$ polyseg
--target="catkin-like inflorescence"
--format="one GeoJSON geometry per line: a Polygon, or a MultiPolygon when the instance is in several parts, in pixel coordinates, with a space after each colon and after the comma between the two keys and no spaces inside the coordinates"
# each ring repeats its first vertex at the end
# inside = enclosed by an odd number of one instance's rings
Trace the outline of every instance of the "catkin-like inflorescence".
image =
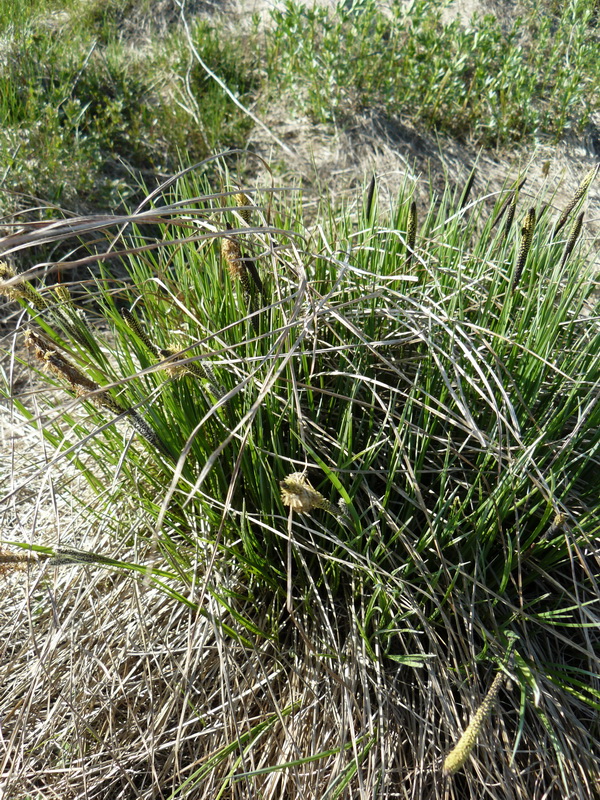
{"type": "Polygon", "coordinates": [[[473,169],[470,174],[462,194],[459,205],[459,209],[463,209],[466,205],[470,196],[474,182],[475,176],[475,169],[473,169]]]}
{"type": "Polygon", "coordinates": [[[522,274],[532,242],[536,219],[535,208],[530,208],[525,218],[522,229],[522,237],[515,270],[512,287],[513,291],[516,289],[522,274]]]}
{"type": "MultiPolygon", "coordinates": [[[[0,293],[12,300],[24,300],[39,311],[44,311],[49,307],[44,298],[37,292],[29,282],[25,281],[19,283],[13,283],[7,286],[0,284],[0,293]]],[[[0,281],[9,281],[17,276],[17,272],[5,262],[0,262],[0,281]]]]}
{"type": "MultiPolygon", "coordinates": [[[[233,197],[234,202],[236,206],[247,206],[251,205],[251,202],[245,193],[239,192],[241,193],[236,193],[233,197]]],[[[243,220],[248,224],[250,224],[252,213],[251,209],[247,208],[240,208],[238,212],[243,220]]]]}
{"type": "Polygon", "coordinates": [[[238,240],[234,237],[223,237],[221,240],[221,254],[227,266],[228,271],[233,281],[237,280],[241,283],[245,296],[250,297],[251,289],[248,273],[242,255],[240,246],[238,240]]]}
{"type": "Polygon", "coordinates": [[[124,308],[121,311],[121,315],[129,327],[137,336],[149,352],[156,356],[159,356],[159,349],[150,339],[146,334],[137,320],[128,309],[124,308]]]}
{"type": "Polygon", "coordinates": [[[165,454],[169,455],[169,452],[157,434],[140,415],[132,409],[127,409],[127,414],[130,421],[135,430],[153,446],[157,450],[165,454]]]}
{"type": "Polygon", "coordinates": [[[452,775],[463,767],[470,755],[477,741],[483,724],[492,707],[494,701],[503,682],[504,674],[500,671],[496,676],[488,692],[456,745],[446,758],[443,767],[444,775],[452,775]]]}
{"type": "Polygon", "coordinates": [[[566,222],[570,213],[584,196],[598,172],[600,168],[600,164],[597,164],[583,179],[574,196],[565,208],[554,229],[553,234],[553,239],[562,228],[566,222]]]}
{"type": "Polygon", "coordinates": [[[54,286],[53,290],[56,297],[59,302],[71,307],[73,306],[73,302],[71,294],[69,288],[63,284],[58,283],[54,286]]]}
{"type": "Polygon", "coordinates": [[[184,364],[177,363],[185,359],[189,358],[189,352],[184,352],[169,348],[160,351],[161,356],[165,358],[173,357],[173,361],[166,367],[167,372],[173,377],[179,377],[188,373],[197,377],[208,381],[208,387],[211,392],[217,399],[221,399],[226,393],[224,387],[220,386],[212,367],[204,360],[199,362],[189,361],[184,364]]]}
{"type": "MultiPolygon", "coordinates": [[[[469,724],[456,745],[444,760],[443,771],[445,775],[449,776],[454,774],[464,766],[475,745],[486,717],[489,713],[501,687],[505,674],[500,670],[496,676],[482,703],[477,710],[469,724]]],[[[507,632],[508,646],[501,666],[506,667],[511,657],[514,646],[518,637],[511,632],[507,632]]]]}
{"type": "Polygon", "coordinates": [[[124,409],[106,392],[102,391],[100,386],[89,378],[60,353],[49,345],[43,338],[30,329],[26,335],[26,344],[33,349],[34,355],[42,362],[46,369],[60,379],[67,381],[75,394],[81,397],[86,397],[91,394],[91,399],[96,405],[107,408],[117,414],[123,413],[124,409]]]}
{"type": "Polygon", "coordinates": [[[307,479],[304,473],[297,472],[289,475],[280,482],[281,494],[283,504],[290,507],[294,511],[301,514],[308,513],[315,509],[322,509],[339,518],[345,516],[346,509],[338,508],[317,491],[313,487],[307,479]]]}
{"type": "Polygon", "coordinates": [[[509,203],[507,207],[507,214],[505,222],[504,231],[504,238],[507,238],[511,229],[515,214],[518,196],[518,192],[514,191],[510,199],[509,203]]]}
{"type": "Polygon", "coordinates": [[[572,252],[581,233],[584,217],[584,212],[581,212],[574,221],[571,228],[565,249],[561,261],[560,268],[562,269],[572,252]]]}
{"type": "Polygon", "coordinates": [[[409,265],[413,257],[416,240],[417,228],[417,208],[416,201],[413,200],[410,205],[407,230],[406,251],[406,264],[409,265]]]}
{"type": "Polygon", "coordinates": [[[514,191],[508,193],[495,217],[494,218],[489,229],[492,230],[497,225],[511,203],[517,204],[516,203],[515,193],[517,196],[526,181],[526,178],[520,181],[514,191]]]}
{"type": "Polygon", "coordinates": [[[169,453],[157,435],[134,409],[122,406],[113,399],[108,392],[102,390],[98,384],[90,379],[60,353],[53,348],[41,337],[33,331],[29,330],[26,337],[26,344],[33,349],[35,355],[53,375],[68,382],[73,392],[79,397],[92,400],[98,407],[107,409],[117,415],[126,414],[134,428],[153,446],[164,453],[169,453]]]}

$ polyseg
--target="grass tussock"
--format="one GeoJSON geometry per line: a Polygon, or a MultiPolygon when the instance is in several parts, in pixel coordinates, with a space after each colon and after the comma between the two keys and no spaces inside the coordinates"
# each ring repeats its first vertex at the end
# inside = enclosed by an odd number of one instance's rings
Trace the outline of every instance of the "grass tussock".
{"type": "MultiPolygon", "coordinates": [[[[52,793],[65,798],[365,797],[480,798],[483,784],[502,798],[591,797],[598,785],[598,569],[595,546],[599,509],[598,292],[584,224],[566,258],[550,211],[540,212],[545,197],[517,201],[510,189],[500,194],[491,215],[485,204],[448,191],[417,218],[412,195],[405,186],[389,218],[382,220],[372,190],[366,217],[330,213],[330,223],[308,229],[292,197],[271,198],[252,190],[252,221],[237,229],[226,200],[200,170],[184,172],[134,214],[28,227],[1,242],[8,258],[17,247],[30,253],[29,271],[4,273],[2,290],[15,304],[16,337],[27,324],[52,372],[41,372],[36,407],[7,381],[4,389],[15,418],[39,428],[51,459],[37,470],[49,478],[62,461],[85,478],[95,499],[79,502],[83,535],[11,537],[2,550],[38,553],[29,570],[35,615],[23,608],[3,617],[2,780],[13,798],[52,793]],[[249,309],[241,302],[238,276],[220,250],[232,240],[253,260],[263,290],[249,309]],[[96,248],[70,263],[35,264],[36,247],[49,242],[75,243],[93,230],[96,248]],[[95,277],[57,292],[39,273],[96,263],[95,277]],[[465,728],[469,742],[458,761],[445,762],[465,728]],[[518,226],[495,227],[500,211],[511,206],[518,226]],[[511,680],[490,677],[499,661],[511,680]]],[[[5,494],[4,508],[28,489],[26,483],[5,494]]]]}

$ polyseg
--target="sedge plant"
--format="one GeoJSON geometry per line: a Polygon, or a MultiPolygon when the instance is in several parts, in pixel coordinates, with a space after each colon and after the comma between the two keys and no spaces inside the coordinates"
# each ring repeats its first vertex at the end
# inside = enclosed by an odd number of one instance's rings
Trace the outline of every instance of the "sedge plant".
{"type": "MultiPolygon", "coordinates": [[[[133,214],[26,231],[4,244],[31,253],[32,269],[20,275],[4,266],[2,291],[20,305],[35,345],[29,363],[38,373],[44,406],[34,411],[9,383],[4,390],[17,416],[42,430],[54,463],[66,461],[90,483],[85,516],[103,527],[104,552],[78,541],[5,540],[2,551],[31,550],[72,583],[85,578],[81,617],[99,621],[79,632],[86,644],[70,692],[90,713],[84,719],[55,689],[73,673],[41,672],[36,690],[12,666],[11,698],[33,691],[28,710],[53,683],[53,713],[41,726],[69,717],[60,737],[62,757],[43,747],[33,760],[4,761],[9,786],[32,786],[33,766],[55,793],[90,780],[103,796],[130,797],[127,769],[135,776],[136,796],[181,798],[398,796],[477,798],[484,780],[502,788],[502,798],[533,797],[557,784],[564,796],[585,798],[598,780],[598,570],[594,557],[600,494],[599,313],[592,247],[582,224],[571,220],[569,240],[556,235],[554,214],[539,212],[544,198],[516,196],[516,183],[498,194],[494,207],[449,191],[419,211],[407,184],[386,219],[373,190],[359,212],[335,211],[324,226],[306,227],[294,195],[238,186],[224,171],[225,191],[216,191],[201,169],[185,171],[133,214]],[[71,285],[72,311],[35,264],[35,244],[80,236],[86,227],[108,235],[84,260],[95,264],[93,278],[71,285]],[[443,763],[478,706],[475,758],[443,763]],[[121,676],[109,695],[125,722],[116,728],[92,699],[112,674],[121,676]],[[509,681],[490,680],[490,670],[514,645],[509,681]],[[117,634],[127,656],[127,673],[114,658],[117,634]],[[114,617],[129,590],[138,600],[114,617]],[[83,599],[104,591],[102,607],[83,599]],[[495,223],[509,209],[516,224],[495,223]],[[66,757],[75,742],[82,758],[66,757]],[[486,718],[493,694],[497,714],[486,718]],[[119,770],[101,768],[113,759],[119,770]]],[[[25,737],[33,720],[18,717],[14,737],[25,737]]]]}

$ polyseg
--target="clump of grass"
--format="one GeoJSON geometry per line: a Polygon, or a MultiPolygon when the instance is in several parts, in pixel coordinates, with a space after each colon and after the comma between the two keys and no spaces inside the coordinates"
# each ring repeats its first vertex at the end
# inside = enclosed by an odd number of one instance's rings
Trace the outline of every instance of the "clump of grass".
{"type": "MultiPolygon", "coordinates": [[[[329,225],[307,228],[292,198],[263,218],[260,192],[252,191],[254,225],[229,234],[253,259],[270,301],[244,316],[236,286],[221,264],[223,199],[202,173],[188,170],[148,200],[148,210],[115,219],[107,240],[111,261],[94,252],[102,267],[96,280],[70,293],[76,312],[86,307],[91,339],[71,337],[54,309],[41,310],[18,298],[54,349],[97,387],[85,395],[113,398],[121,410],[134,409],[161,440],[159,449],[142,438],[127,439],[102,407],[32,409],[7,386],[14,412],[41,428],[56,461],[70,459],[96,495],[104,548],[69,541],[43,547],[72,564],[58,580],[73,581],[85,569],[91,600],[81,597],[69,636],[85,642],[72,687],[60,647],[55,671],[31,688],[31,675],[12,667],[11,697],[34,691],[28,709],[57,697],[40,736],[53,741],[60,720],[60,744],[85,755],[58,771],[55,751],[9,769],[8,784],[38,776],[57,794],[86,784],[91,764],[97,795],[126,796],[134,773],[139,797],[152,797],[156,774],[174,797],[370,795],[396,797],[400,787],[433,797],[480,797],[479,768],[516,797],[559,789],[584,798],[600,756],[600,740],[590,725],[598,708],[597,572],[593,557],[600,496],[600,407],[597,401],[598,296],[583,235],[564,262],[550,213],[524,215],[529,238],[526,279],[512,290],[524,242],[493,227],[504,197],[488,220],[483,201],[473,199],[467,219],[460,212],[461,197],[448,191],[417,219],[420,279],[405,273],[412,194],[405,186],[389,219],[356,226],[346,214],[331,215],[329,225]],[[442,786],[439,767],[470,696],[469,683],[486,681],[481,662],[516,635],[525,643],[510,669],[519,690],[507,695],[495,720],[502,737],[480,729],[476,768],[442,786]],[[113,730],[96,686],[114,671],[112,643],[126,633],[135,643],[125,678],[112,684],[108,706],[134,722],[123,732],[98,738],[98,730],[113,730]],[[224,392],[218,400],[192,370],[171,379],[157,361],[177,340],[174,363],[211,364],[224,392]],[[137,611],[115,621],[113,592],[137,611]],[[95,724],[72,714],[73,702],[88,710],[95,724]],[[178,764],[166,757],[175,735],[178,742],[178,764]],[[108,589],[104,569],[118,572],[108,589]],[[119,770],[106,769],[117,751],[119,770]],[[247,336],[251,314],[259,329],[247,336]],[[148,687],[141,708],[139,684],[148,687]]],[[[4,242],[22,248],[53,235],[68,239],[86,228],[81,222],[4,242]]],[[[25,718],[15,737],[28,735],[32,719],[25,718]]]]}

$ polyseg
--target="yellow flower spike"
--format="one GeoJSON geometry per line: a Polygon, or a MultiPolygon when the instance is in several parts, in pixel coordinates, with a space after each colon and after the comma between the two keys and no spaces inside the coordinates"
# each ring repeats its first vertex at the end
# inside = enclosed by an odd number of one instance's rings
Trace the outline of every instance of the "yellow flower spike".
{"type": "Polygon", "coordinates": [[[294,511],[302,514],[309,513],[315,509],[321,509],[343,520],[346,515],[344,509],[335,506],[316,490],[310,483],[303,472],[297,472],[289,475],[280,482],[282,503],[294,511]]]}
{"type": "MultiPolygon", "coordinates": [[[[447,776],[452,776],[462,768],[472,753],[486,718],[491,710],[494,702],[502,685],[505,675],[504,671],[499,671],[485,697],[458,742],[446,758],[443,765],[443,773],[447,776]]],[[[517,636],[508,632],[509,642],[503,661],[503,666],[508,664],[517,636]]]]}
{"type": "Polygon", "coordinates": [[[468,759],[476,743],[485,720],[490,711],[504,679],[504,674],[500,671],[496,676],[484,700],[478,709],[456,745],[444,760],[443,770],[444,774],[449,776],[454,774],[462,768],[468,759]]]}
{"type": "MultiPolygon", "coordinates": [[[[247,195],[242,192],[236,193],[233,197],[234,204],[237,206],[247,206],[251,205],[251,202],[247,195]]],[[[248,207],[244,209],[239,209],[238,212],[242,219],[248,224],[250,224],[252,213],[248,207]]]]}

